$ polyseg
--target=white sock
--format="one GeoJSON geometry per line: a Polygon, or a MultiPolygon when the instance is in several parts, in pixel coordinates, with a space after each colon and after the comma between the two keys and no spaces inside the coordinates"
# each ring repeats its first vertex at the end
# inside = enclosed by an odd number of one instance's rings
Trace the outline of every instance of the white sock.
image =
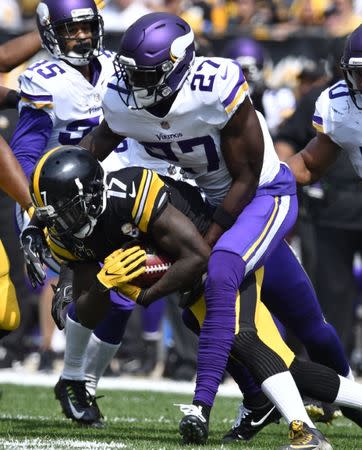
{"type": "Polygon", "coordinates": [[[343,406],[348,406],[355,407],[362,410],[362,385],[346,378],[341,376],[339,376],[340,381],[340,385],[338,393],[334,403],[343,406]]]}
{"type": "Polygon", "coordinates": [[[309,417],[306,411],[298,389],[292,376],[289,371],[284,371],[286,372],[279,373],[268,378],[262,383],[261,387],[263,391],[267,396],[275,405],[289,425],[294,420],[300,420],[304,422],[310,427],[315,428],[315,426],[309,417]]]}
{"type": "Polygon", "coordinates": [[[93,330],[91,330],[74,321],[67,315],[65,329],[66,335],[66,339],[64,359],[64,366],[61,377],[66,379],[79,380],[84,380],[85,376],[84,371],[84,366],[86,349],[93,330]]]}
{"type": "Polygon", "coordinates": [[[97,385],[99,380],[122,343],[112,344],[102,341],[92,333],[86,352],[85,365],[85,375],[87,382],[86,384],[88,392],[93,396],[95,396],[97,385]]]}

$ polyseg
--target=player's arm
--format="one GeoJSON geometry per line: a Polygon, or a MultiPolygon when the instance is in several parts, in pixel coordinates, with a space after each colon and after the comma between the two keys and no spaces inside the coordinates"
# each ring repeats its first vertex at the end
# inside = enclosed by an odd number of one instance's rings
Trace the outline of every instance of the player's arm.
{"type": "Polygon", "coordinates": [[[150,230],[151,235],[157,246],[171,257],[175,261],[163,276],[152,286],[144,291],[141,303],[143,306],[147,306],[154,301],[171,293],[176,291],[189,289],[196,283],[207,270],[207,263],[210,252],[210,248],[206,243],[194,225],[188,218],[169,203],[161,214],[155,221],[150,230]]]}
{"type": "Polygon", "coordinates": [[[82,139],[79,145],[89,150],[99,161],[103,161],[123,140],[125,137],[119,135],[113,132],[110,128],[104,119],[99,126],[95,128],[87,135],[82,139]]]}
{"type": "Polygon", "coordinates": [[[232,178],[232,184],[222,203],[217,209],[214,216],[214,221],[211,225],[205,237],[210,246],[213,246],[225,229],[230,228],[238,216],[247,204],[251,201],[255,194],[258,184],[263,162],[264,150],[264,140],[260,124],[254,108],[247,96],[244,101],[240,106],[221,131],[221,147],[226,164],[232,178]]]}
{"type": "Polygon", "coordinates": [[[82,325],[93,330],[99,322],[105,315],[110,305],[110,299],[109,292],[99,288],[99,284],[97,280],[97,274],[101,268],[97,262],[73,262],[69,265],[74,272],[73,279],[73,298],[76,304],[76,313],[82,325]]]}
{"type": "Polygon", "coordinates": [[[325,134],[318,131],[316,137],[311,140],[304,149],[287,160],[287,162],[294,174],[298,183],[304,185],[312,183],[320,179],[329,167],[334,163],[338,156],[341,148],[325,134]]]}
{"type": "Polygon", "coordinates": [[[16,38],[10,40],[1,45],[0,46],[0,72],[9,72],[14,68],[25,62],[38,52],[41,48],[41,42],[39,34],[37,31],[32,31],[16,38]]]}
{"type": "Polygon", "coordinates": [[[0,109],[12,109],[17,107],[19,100],[19,96],[17,92],[15,90],[6,88],[7,87],[0,86],[0,109]]]}
{"type": "Polygon", "coordinates": [[[23,207],[24,209],[28,209],[31,204],[31,199],[29,191],[27,179],[22,169],[5,140],[0,135],[0,188],[23,207]]]}

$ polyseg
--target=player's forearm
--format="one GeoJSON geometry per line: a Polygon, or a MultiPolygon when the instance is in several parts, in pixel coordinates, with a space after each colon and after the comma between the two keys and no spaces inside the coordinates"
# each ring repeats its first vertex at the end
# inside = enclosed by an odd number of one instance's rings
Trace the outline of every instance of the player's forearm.
{"type": "Polygon", "coordinates": [[[214,246],[216,242],[223,233],[232,226],[241,212],[254,196],[258,185],[258,179],[252,175],[249,179],[243,180],[239,180],[234,181],[229,191],[221,205],[217,208],[213,216],[213,222],[205,236],[206,241],[210,247],[214,246]]]}
{"type": "Polygon", "coordinates": [[[146,291],[142,301],[142,305],[146,306],[163,297],[177,291],[190,289],[200,278],[207,271],[207,259],[197,255],[194,255],[187,258],[180,259],[173,264],[168,270],[165,275],[146,291]]]}
{"type": "Polygon", "coordinates": [[[0,72],[8,72],[14,68],[25,62],[37,53],[41,48],[41,43],[39,34],[37,31],[33,31],[19,37],[10,40],[0,46],[0,72]]]}
{"type": "Polygon", "coordinates": [[[100,125],[82,139],[79,145],[85,148],[91,152],[99,161],[103,161],[122,141],[125,138],[112,132],[104,121],[100,125]]]}
{"type": "Polygon", "coordinates": [[[5,191],[8,195],[21,205],[24,209],[28,208],[31,202],[27,179],[21,167],[4,139],[0,137],[0,188],[5,191]]]}
{"type": "Polygon", "coordinates": [[[300,152],[287,159],[286,161],[293,173],[296,178],[297,183],[303,185],[307,185],[312,183],[316,181],[320,178],[321,174],[319,174],[316,170],[312,171],[308,168],[306,163],[303,157],[303,152],[300,152]]]}

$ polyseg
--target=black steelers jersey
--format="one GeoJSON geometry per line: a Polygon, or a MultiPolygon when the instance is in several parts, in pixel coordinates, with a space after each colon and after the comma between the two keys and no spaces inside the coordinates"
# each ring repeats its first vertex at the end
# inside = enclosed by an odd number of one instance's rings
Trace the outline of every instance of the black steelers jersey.
{"type": "Polygon", "coordinates": [[[197,188],[183,182],[177,181],[167,177],[161,177],[151,170],[138,167],[129,167],[110,173],[107,177],[107,202],[105,210],[98,219],[92,234],[84,239],[73,237],[59,237],[50,231],[48,239],[49,245],[53,255],[57,260],[76,261],[102,261],[115,250],[135,239],[142,241],[150,242],[150,230],[154,221],[163,211],[169,202],[176,208],[189,217],[199,230],[201,234],[205,234],[210,222],[211,211],[204,202],[197,188]]]}

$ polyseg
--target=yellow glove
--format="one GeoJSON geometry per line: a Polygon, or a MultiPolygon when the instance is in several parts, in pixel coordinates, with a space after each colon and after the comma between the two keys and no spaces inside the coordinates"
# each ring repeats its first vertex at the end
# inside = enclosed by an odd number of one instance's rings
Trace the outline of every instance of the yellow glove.
{"type": "Polygon", "coordinates": [[[95,0],[95,4],[96,4],[98,10],[100,10],[104,8],[107,2],[106,0],[95,0]]]}
{"type": "Polygon", "coordinates": [[[134,279],[145,272],[146,268],[143,264],[146,259],[146,252],[138,246],[134,246],[125,250],[123,249],[119,249],[115,251],[105,259],[103,267],[97,275],[99,282],[108,289],[117,288],[121,288],[122,285],[134,279]]]}

